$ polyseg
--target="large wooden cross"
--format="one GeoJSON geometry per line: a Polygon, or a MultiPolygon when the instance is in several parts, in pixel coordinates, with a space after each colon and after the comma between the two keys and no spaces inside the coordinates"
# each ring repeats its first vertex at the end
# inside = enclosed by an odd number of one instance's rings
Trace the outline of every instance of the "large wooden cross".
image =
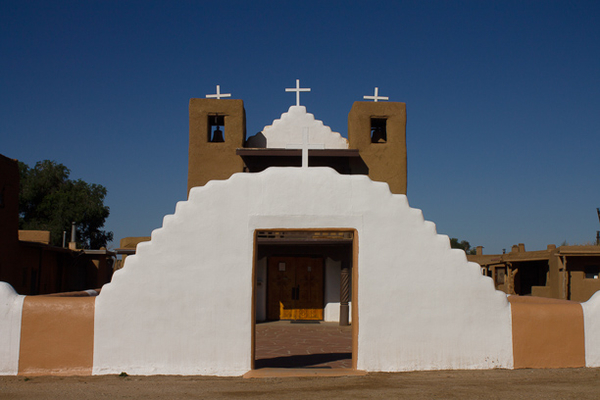
{"type": "Polygon", "coordinates": [[[300,92],[309,92],[312,90],[309,88],[300,88],[299,79],[296,79],[296,87],[294,88],[286,88],[285,91],[288,92],[296,92],[296,106],[300,106],[300,92]]]}
{"type": "Polygon", "coordinates": [[[213,98],[220,99],[223,97],[231,97],[231,94],[224,94],[220,93],[220,85],[216,85],[216,94],[208,94],[207,93],[206,98],[213,98]]]}
{"type": "Polygon", "coordinates": [[[303,144],[290,144],[286,145],[286,149],[302,149],[302,168],[308,168],[308,149],[323,149],[325,148],[324,144],[309,144],[309,130],[306,126],[303,130],[303,144]]]}

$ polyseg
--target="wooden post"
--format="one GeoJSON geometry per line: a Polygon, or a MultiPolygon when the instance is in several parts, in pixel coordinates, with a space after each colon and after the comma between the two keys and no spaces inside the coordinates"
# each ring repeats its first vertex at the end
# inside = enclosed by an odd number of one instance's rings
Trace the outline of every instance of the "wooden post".
{"type": "Polygon", "coordinates": [[[339,326],[346,326],[350,325],[349,316],[349,310],[350,288],[350,279],[349,268],[345,265],[341,270],[341,275],[340,298],[340,313],[339,326]]]}

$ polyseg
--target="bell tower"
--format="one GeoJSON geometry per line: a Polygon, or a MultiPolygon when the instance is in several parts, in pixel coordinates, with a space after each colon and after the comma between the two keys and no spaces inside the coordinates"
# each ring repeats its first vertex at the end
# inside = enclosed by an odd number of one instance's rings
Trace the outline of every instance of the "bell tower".
{"type": "MultiPolygon", "coordinates": [[[[359,150],[361,157],[368,169],[368,174],[371,179],[388,183],[391,191],[396,194],[406,194],[407,188],[407,162],[406,139],[406,104],[398,102],[375,102],[358,101],[354,103],[348,117],[348,139],[350,148],[359,150]]],[[[373,96],[364,96],[369,99],[373,96]]]]}
{"type": "Polygon", "coordinates": [[[220,97],[203,99],[195,98],[191,99],[189,105],[189,150],[188,173],[188,193],[192,187],[205,185],[210,180],[228,179],[232,174],[243,171],[243,160],[236,153],[236,149],[243,147],[246,134],[245,113],[243,100],[227,99],[220,99],[227,96],[218,93],[220,97]]]}

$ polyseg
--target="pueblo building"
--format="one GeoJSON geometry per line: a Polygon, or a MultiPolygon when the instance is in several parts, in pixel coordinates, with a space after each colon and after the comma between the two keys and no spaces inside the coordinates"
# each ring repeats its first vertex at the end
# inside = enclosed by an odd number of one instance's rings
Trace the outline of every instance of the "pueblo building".
{"type": "Polygon", "coordinates": [[[487,255],[480,254],[467,256],[469,260],[478,263],[482,268],[482,273],[492,278],[496,288],[510,295],[532,296],[585,302],[593,296],[600,288],[600,246],[595,245],[579,246],[561,246],[549,245],[546,250],[534,251],[525,251],[525,244],[513,245],[510,252],[505,254],[487,255]]]}
{"type": "Polygon", "coordinates": [[[355,102],[349,114],[348,142],[316,119],[299,104],[300,85],[296,83],[297,103],[260,133],[244,142],[244,112],[241,100],[211,99],[190,100],[190,163],[188,200],[177,204],[174,214],[165,216],[162,227],[153,232],[149,241],[141,242],[97,297],[79,298],[20,296],[7,284],[0,285],[0,365],[0,373],[25,375],[48,374],[77,375],[117,373],[240,376],[254,369],[255,322],[264,319],[338,320],[352,325],[352,369],[366,371],[408,371],[417,370],[600,366],[600,295],[584,303],[513,296],[497,291],[491,278],[482,275],[480,265],[468,261],[463,250],[451,249],[448,236],[437,234],[434,223],[423,220],[422,211],[409,207],[406,195],[405,107],[404,103],[355,102]]]}

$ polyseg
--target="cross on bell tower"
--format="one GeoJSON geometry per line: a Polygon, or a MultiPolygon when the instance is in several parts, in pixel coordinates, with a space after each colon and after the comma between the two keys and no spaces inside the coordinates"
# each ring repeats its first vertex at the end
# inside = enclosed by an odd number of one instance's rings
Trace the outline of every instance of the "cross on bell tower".
{"type": "Polygon", "coordinates": [[[378,87],[375,87],[373,96],[363,96],[363,99],[368,100],[372,100],[375,102],[377,102],[379,100],[389,100],[389,97],[379,96],[378,95],[378,87]]]}
{"type": "Polygon", "coordinates": [[[220,92],[220,85],[216,85],[216,94],[208,94],[207,93],[206,98],[213,98],[220,99],[223,97],[231,97],[231,93],[227,93],[223,94],[220,92]]]}

